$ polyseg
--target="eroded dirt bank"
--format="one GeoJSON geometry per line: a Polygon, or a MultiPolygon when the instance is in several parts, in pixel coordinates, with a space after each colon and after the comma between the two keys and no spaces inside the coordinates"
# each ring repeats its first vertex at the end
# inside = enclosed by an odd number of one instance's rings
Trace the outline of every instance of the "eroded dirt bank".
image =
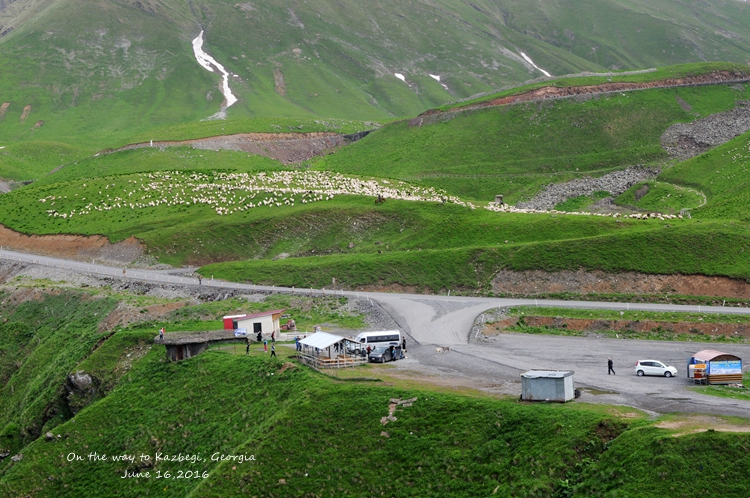
{"type": "Polygon", "coordinates": [[[535,270],[521,272],[509,271],[500,271],[492,281],[492,290],[496,293],[522,295],[561,293],[585,294],[589,293],[606,294],[671,294],[695,296],[717,296],[743,299],[750,298],[750,285],[747,281],[725,277],[697,275],[651,275],[634,272],[608,273],[601,271],[563,271],[551,273],[535,270]]]}
{"type": "Polygon", "coordinates": [[[54,235],[24,235],[0,224],[0,244],[3,248],[41,255],[84,261],[94,260],[116,264],[129,264],[143,255],[145,247],[140,241],[132,237],[117,243],[112,244],[107,237],[95,235],[91,236],[69,235],[64,234],[54,235]]]}

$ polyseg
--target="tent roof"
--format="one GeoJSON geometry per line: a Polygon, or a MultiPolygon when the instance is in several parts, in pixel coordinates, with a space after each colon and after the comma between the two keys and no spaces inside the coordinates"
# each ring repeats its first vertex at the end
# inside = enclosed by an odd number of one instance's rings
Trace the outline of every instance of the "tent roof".
{"type": "Polygon", "coordinates": [[[722,356],[737,356],[731,354],[718,351],[714,350],[703,350],[693,355],[693,358],[700,361],[710,361],[717,357],[722,356]]]}
{"type": "Polygon", "coordinates": [[[345,339],[343,337],[331,334],[324,332],[317,332],[313,334],[300,341],[301,344],[322,349],[328,348],[328,347],[345,339]]]}

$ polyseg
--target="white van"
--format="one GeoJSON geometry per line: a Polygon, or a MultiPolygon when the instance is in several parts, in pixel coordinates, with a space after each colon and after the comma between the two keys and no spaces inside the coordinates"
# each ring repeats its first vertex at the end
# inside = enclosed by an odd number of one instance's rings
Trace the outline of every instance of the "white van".
{"type": "Polygon", "coordinates": [[[355,341],[361,345],[362,349],[366,349],[368,345],[373,349],[378,346],[391,346],[389,345],[400,346],[402,343],[402,337],[399,330],[392,330],[390,331],[382,331],[362,332],[356,336],[355,341]]]}

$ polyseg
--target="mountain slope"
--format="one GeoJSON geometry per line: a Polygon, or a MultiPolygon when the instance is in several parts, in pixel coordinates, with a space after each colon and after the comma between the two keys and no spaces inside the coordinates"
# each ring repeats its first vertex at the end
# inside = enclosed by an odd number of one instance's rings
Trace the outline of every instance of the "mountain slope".
{"type": "Polygon", "coordinates": [[[222,102],[218,73],[209,73],[195,62],[190,41],[204,29],[205,49],[232,73],[230,87],[240,100],[228,111],[228,119],[266,116],[329,117],[369,120],[411,115],[447,102],[543,75],[524,56],[552,75],[617,68],[636,68],[699,60],[750,60],[750,7],[738,2],[722,1],[686,7],[679,0],[636,2],[631,0],[523,2],[504,0],[401,2],[392,0],[344,5],[330,0],[249,2],[150,0],[131,3],[99,0],[21,0],[0,4],[0,50],[0,138],[1,142],[40,140],[102,148],[149,129],[200,120],[216,113],[222,102]]]}

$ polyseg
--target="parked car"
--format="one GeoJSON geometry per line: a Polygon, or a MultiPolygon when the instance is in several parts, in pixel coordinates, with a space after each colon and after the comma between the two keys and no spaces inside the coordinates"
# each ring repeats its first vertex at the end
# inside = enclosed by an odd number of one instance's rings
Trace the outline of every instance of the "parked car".
{"type": "Polygon", "coordinates": [[[401,357],[401,348],[398,346],[379,346],[372,350],[368,357],[369,362],[379,362],[384,363],[388,361],[394,361],[401,357]]]}
{"type": "Polygon", "coordinates": [[[677,369],[672,366],[668,366],[661,362],[656,360],[640,360],[636,362],[635,368],[635,372],[637,376],[651,375],[668,377],[674,377],[677,373],[677,369]]]}

